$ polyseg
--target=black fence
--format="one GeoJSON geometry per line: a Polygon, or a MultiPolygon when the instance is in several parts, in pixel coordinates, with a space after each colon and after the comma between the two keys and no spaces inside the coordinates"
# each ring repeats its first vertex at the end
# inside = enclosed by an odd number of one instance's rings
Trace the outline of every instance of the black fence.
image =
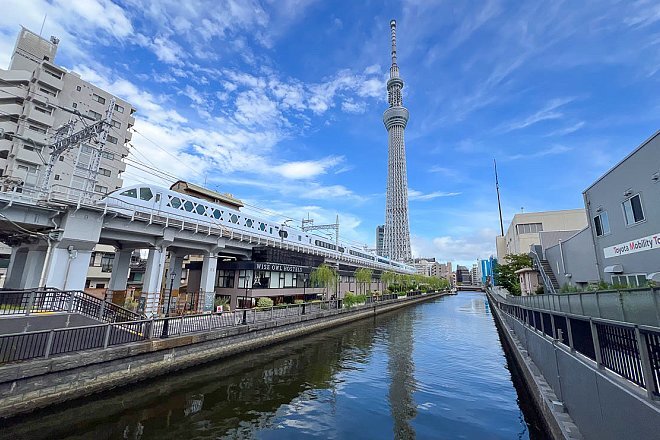
{"type": "Polygon", "coordinates": [[[108,323],[132,321],[143,319],[141,315],[107,301],[100,299],[81,291],[61,291],[48,289],[48,290],[8,291],[0,291],[0,315],[27,315],[39,313],[60,311],[81,314],[108,323]]]}
{"type": "Polygon", "coordinates": [[[627,323],[545,310],[536,310],[503,302],[499,302],[495,299],[498,308],[527,326],[567,346],[573,351],[580,353],[593,361],[599,366],[611,371],[640,387],[645,388],[649,397],[654,399],[660,396],[660,328],[627,323]]]}
{"type": "MultiPolygon", "coordinates": [[[[66,296],[59,292],[47,292],[39,310],[63,310],[62,304],[66,304],[65,310],[69,310],[84,314],[104,314],[103,307],[111,311],[107,318],[116,320],[105,324],[4,335],[0,335],[0,364],[10,362],[39,358],[47,358],[56,355],[87,350],[107,348],[111,346],[142,341],[147,339],[203,332],[221,328],[304,315],[323,316],[324,311],[342,309],[341,300],[317,301],[306,303],[281,305],[265,308],[239,309],[234,311],[209,314],[189,315],[146,320],[118,321],[124,317],[123,312],[110,309],[100,300],[72,295],[66,296]]],[[[25,314],[27,310],[37,310],[18,294],[11,298],[16,301],[15,314],[25,314]],[[23,308],[17,304],[24,304],[23,308]]],[[[367,297],[367,305],[376,302],[393,302],[406,299],[392,294],[367,297]]],[[[34,294],[33,299],[42,297],[34,294]]],[[[21,295],[30,295],[29,291],[21,295]]]]}

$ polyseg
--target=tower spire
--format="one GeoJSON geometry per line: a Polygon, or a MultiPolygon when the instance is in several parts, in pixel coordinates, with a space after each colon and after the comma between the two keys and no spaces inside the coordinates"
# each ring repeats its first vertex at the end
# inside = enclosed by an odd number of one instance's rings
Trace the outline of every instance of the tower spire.
{"type": "Polygon", "coordinates": [[[396,37],[396,20],[390,20],[391,36],[391,54],[392,64],[390,70],[390,78],[398,78],[399,74],[397,62],[396,37]]]}

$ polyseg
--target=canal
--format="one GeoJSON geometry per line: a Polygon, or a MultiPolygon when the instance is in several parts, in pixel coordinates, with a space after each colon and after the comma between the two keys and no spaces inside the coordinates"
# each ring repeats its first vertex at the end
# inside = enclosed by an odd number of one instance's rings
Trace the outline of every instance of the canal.
{"type": "Polygon", "coordinates": [[[424,303],[259,351],[176,373],[42,411],[4,423],[3,436],[12,440],[41,438],[64,439],[152,439],[263,438],[402,439],[545,439],[538,416],[524,403],[529,401],[526,392],[506,358],[484,294],[468,292],[424,303]]]}

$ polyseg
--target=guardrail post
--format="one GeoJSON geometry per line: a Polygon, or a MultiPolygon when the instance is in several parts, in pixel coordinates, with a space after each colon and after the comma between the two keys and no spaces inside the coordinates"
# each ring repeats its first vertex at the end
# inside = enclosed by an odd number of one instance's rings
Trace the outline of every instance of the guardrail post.
{"type": "Polygon", "coordinates": [[[305,315],[305,309],[306,303],[303,302],[302,304],[301,315],[305,315]]]}
{"type": "Polygon", "coordinates": [[[69,292],[69,296],[67,300],[67,313],[71,313],[73,308],[74,293],[73,292],[69,292]]]}
{"type": "Polygon", "coordinates": [[[658,292],[655,287],[651,289],[651,294],[653,298],[654,305],[655,309],[656,319],[660,324],[660,308],[658,302],[658,292]]]}
{"type": "Polygon", "coordinates": [[[212,323],[213,317],[213,313],[211,313],[210,315],[209,313],[209,318],[208,329],[209,333],[212,329],[212,323]]]}
{"type": "Polygon", "coordinates": [[[648,349],[645,336],[640,332],[639,327],[635,324],[635,334],[640,357],[647,396],[650,400],[654,399],[655,384],[653,371],[649,356],[648,349]]]}
{"type": "Polygon", "coordinates": [[[270,320],[273,320],[274,318],[274,306],[271,306],[270,315],[270,320]]]}
{"type": "Polygon", "coordinates": [[[599,368],[602,367],[602,359],[600,350],[600,346],[596,323],[594,323],[592,319],[589,319],[593,343],[594,347],[596,362],[599,368]]]}
{"type": "Polygon", "coordinates": [[[571,351],[574,351],[574,347],[573,336],[572,331],[571,320],[569,317],[565,317],[567,326],[568,336],[569,348],[570,346],[571,351]]]}
{"type": "Polygon", "coordinates": [[[599,292],[597,291],[596,290],[595,294],[597,309],[598,314],[598,318],[601,318],[602,316],[600,304],[599,297],[599,292]]]}
{"type": "Polygon", "coordinates": [[[153,314],[149,323],[148,339],[152,339],[154,336],[154,330],[155,324],[154,326],[155,320],[153,314]]]}
{"type": "Polygon", "coordinates": [[[110,335],[111,331],[111,325],[113,324],[107,324],[106,326],[104,338],[104,343],[103,348],[108,348],[109,344],[110,335]]]}
{"type": "Polygon", "coordinates": [[[99,320],[103,320],[103,317],[106,305],[106,301],[104,300],[102,300],[100,305],[99,308],[99,314],[98,316],[99,320]]]}
{"type": "Polygon", "coordinates": [[[548,314],[550,315],[551,325],[552,335],[553,339],[558,339],[556,329],[554,315],[552,314],[548,314]]]}
{"type": "Polygon", "coordinates": [[[33,289],[30,293],[27,304],[25,312],[25,315],[28,316],[31,312],[34,305],[36,293],[33,289]]]}
{"type": "Polygon", "coordinates": [[[243,309],[242,324],[245,325],[247,324],[247,317],[246,313],[247,313],[246,309],[243,309]]]}
{"type": "Polygon", "coordinates": [[[182,334],[183,326],[183,316],[181,316],[179,320],[179,330],[178,335],[180,336],[182,334]]]}
{"type": "Polygon", "coordinates": [[[54,336],[55,330],[50,330],[47,341],[46,346],[45,353],[44,357],[47,359],[49,357],[52,350],[52,345],[54,340],[54,336]]]}

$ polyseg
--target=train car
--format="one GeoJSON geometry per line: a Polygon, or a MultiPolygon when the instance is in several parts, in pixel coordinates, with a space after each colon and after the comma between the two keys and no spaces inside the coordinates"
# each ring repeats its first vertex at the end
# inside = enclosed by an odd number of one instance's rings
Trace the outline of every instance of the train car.
{"type": "Polygon", "coordinates": [[[324,237],[311,233],[307,233],[293,227],[258,218],[248,214],[198,198],[153,185],[142,184],[121,188],[105,196],[99,203],[121,213],[130,215],[137,210],[180,220],[201,222],[217,228],[225,228],[258,235],[267,238],[302,246],[316,248],[335,255],[349,257],[362,262],[375,265],[382,269],[395,268],[413,273],[414,267],[373,254],[356,246],[331,241],[324,237]]]}

